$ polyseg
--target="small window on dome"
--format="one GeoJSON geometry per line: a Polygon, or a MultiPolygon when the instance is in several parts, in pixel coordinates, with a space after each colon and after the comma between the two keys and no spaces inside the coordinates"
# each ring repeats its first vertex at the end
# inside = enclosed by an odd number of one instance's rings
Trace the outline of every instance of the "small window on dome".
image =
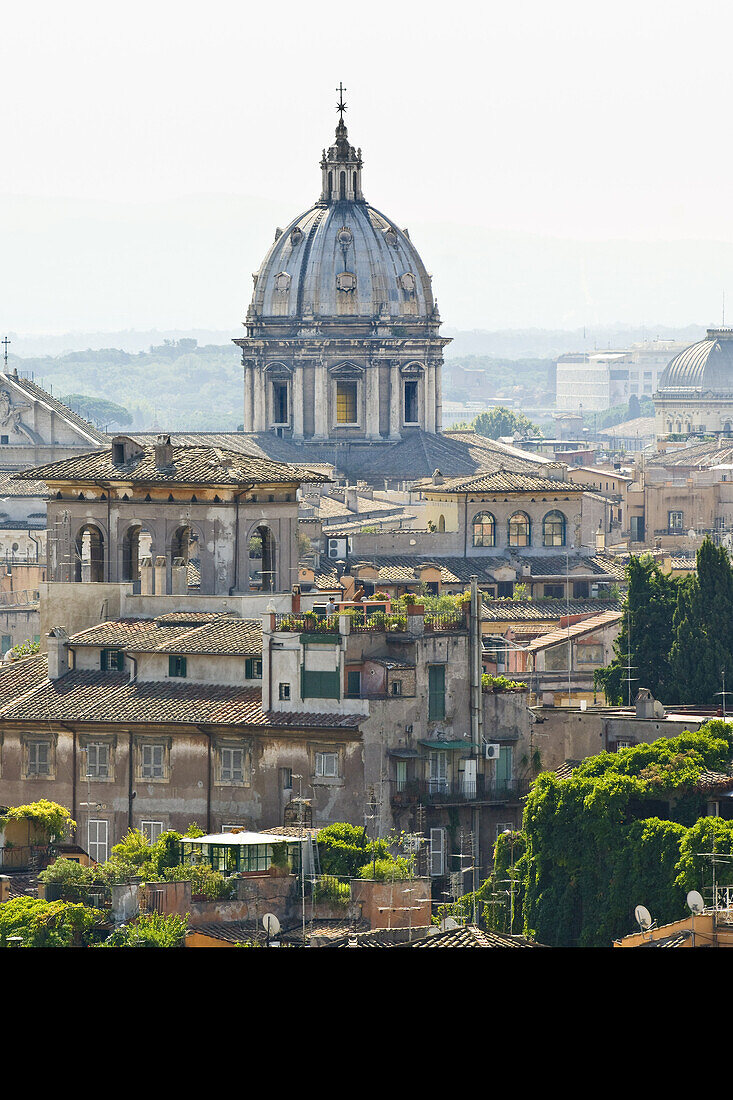
{"type": "Polygon", "coordinates": [[[291,276],[286,272],[280,272],[275,275],[274,281],[276,290],[283,293],[289,290],[291,282],[291,276]]]}

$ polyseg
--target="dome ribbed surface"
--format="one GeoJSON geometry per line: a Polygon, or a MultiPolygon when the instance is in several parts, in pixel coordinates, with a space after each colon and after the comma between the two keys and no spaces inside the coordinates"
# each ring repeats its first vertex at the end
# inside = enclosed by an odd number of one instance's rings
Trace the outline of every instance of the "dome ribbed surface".
{"type": "Polygon", "coordinates": [[[708,330],[707,338],[685,349],[672,359],[662,375],[659,385],[659,391],[679,390],[705,392],[709,391],[725,393],[733,392],[733,330],[708,330]]]}
{"type": "Polygon", "coordinates": [[[319,203],[292,221],[273,244],[258,272],[252,303],[253,310],[260,319],[342,318],[347,317],[372,318],[380,316],[409,321],[431,318],[434,304],[430,280],[419,254],[407,236],[386,217],[363,201],[345,201],[319,203]]]}

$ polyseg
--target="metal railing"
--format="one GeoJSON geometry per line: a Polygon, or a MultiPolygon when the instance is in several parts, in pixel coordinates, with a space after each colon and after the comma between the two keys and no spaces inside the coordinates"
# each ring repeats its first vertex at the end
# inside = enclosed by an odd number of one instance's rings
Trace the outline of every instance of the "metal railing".
{"type": "Polygon", "coordinates": [[[111,895],[111,887],[101,884],[94,884],[90,885],[53,882],[45,885],[45,896],[48,901],[60,900],[84,905],[97,909],[111,909],[112,904],[111,895]]]}
{"type": "Polygon", "coordinates": [[[464,615],[457,612],[431,613],[427,612],[424,619],[426,632],[450,632],[466,629],[466,619],[464,615]]]}
{"type": "Polygon", "coordinates": [[[400,784],[400,788],[392,794],[392,802],[419,801],[434,804],[453,802],[471,802],[475,801],[508,802],[519,800],[529,792],[529,782],[522,780],[513,780],[507,783],[497,784],[488,777],[477,774],[474,780],[451,781],[446,779],[410,780],[400,784]]]}
{"type": "Polygon", "coordinates": [[[30,846],[7,846],[0,848],[0,871],[31,871],[44,869],[57,857],[56,849],[50,845],[32,845],[30,846]]]}

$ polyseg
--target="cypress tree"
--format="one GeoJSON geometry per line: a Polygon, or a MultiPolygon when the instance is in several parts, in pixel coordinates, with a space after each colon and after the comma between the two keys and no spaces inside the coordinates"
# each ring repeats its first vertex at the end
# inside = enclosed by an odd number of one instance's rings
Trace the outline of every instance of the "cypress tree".
{"type": "Polygon", "coordinates": [[[695,704],[714,704],[719,702],[722,683],[722,669],[733,688],[733,571],[728,553],[723,547],[715,547],[707,537],[697,552],[697,575],[689,578],[679,586],[677,606],[673,620],[674,640],[670,656],[676,692],[674,701],[695,704]]]}
{"type": "Polygon", "coordinates": [[[623,608],[624,615],[620,632],[614,644],[615,658],[607,668],[598,670],[595,677],[596,685],[602,687],[609,702],[617,705],[626,703],[629,697],[627,675],[633,677],[630,694],[632,701],[639,687],[647,687],[656,698],[666,699],[671,691],[672,672],[670,664],[670,652],[673,641],[673,618],[676,605],[678,581],[664,574],[649,554],[638,557],[632,556],[626,568],[628,589],[623,608]],[[629,674],[626,670],[627,663],[632,666],[629,674]]]}

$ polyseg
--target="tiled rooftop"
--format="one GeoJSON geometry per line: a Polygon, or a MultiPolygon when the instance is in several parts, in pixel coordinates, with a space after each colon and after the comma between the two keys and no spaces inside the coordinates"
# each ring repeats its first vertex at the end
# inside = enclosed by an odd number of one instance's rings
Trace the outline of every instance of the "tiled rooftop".
{"type": "Polygon", "coordinates": [[[134,652],[189,654],[206,654],[254,656],[262,653],[262,628],[260,619],[241,619],[228,615],[215,615],[179,613],[152,619],[120,619],[97,625],[73,636],[69,643],[74,647],[98,647],[121,648],[134,652]]]}
{"type": "Polygon", "coordinates": [[[543,946],[518,936],[510,936],[483,930],[475,926],[470,925],[442,932],[409,945],[412,948],[528,948],[543,946]]]}
{"type": "MultiPolygon", "coordinates": [[[[197,684],[173,680],[157,681],[131,681],[127,673],[74,670],[57,680],[43,682],[14,702],[10,699],[2,712],[3,720],[96,722],[197,725],[202,724],[249,726],[274,729],[285,728],[356,729],[360,721],[358,716],[337,714],[316,714],[293,712],[262,712],[260,689],[211,684],[197,684]]],[[[0,693],[3,678],[0,672],[0,693]]]]}
{"type": "Polygon", "coordinates": [[[621,612],[623,603],[619,600],[603,600],[591,599],[577,600],[551,599],[544,599],[515,601],[511,599],[484,599],[482,613],[483,622],[500,621],[557,621],[566,616],[587,615],[596,615],[606,612],[621,612]]]}
{"type": "Polygon", "coordinates": [[[212,484],[235,487],[264,483],[322,482],[325,476],[297,466],[244,455],[240,452],[217,447],[173,446],[171,464],[159,469],[155,464],[155,446],[140,444],[140,451],[123,464],[114,464],[112,449],[94,451],[21,473],[17,477],[56,482],[73,481],[118,482],[146,484],[212,484]]]}

